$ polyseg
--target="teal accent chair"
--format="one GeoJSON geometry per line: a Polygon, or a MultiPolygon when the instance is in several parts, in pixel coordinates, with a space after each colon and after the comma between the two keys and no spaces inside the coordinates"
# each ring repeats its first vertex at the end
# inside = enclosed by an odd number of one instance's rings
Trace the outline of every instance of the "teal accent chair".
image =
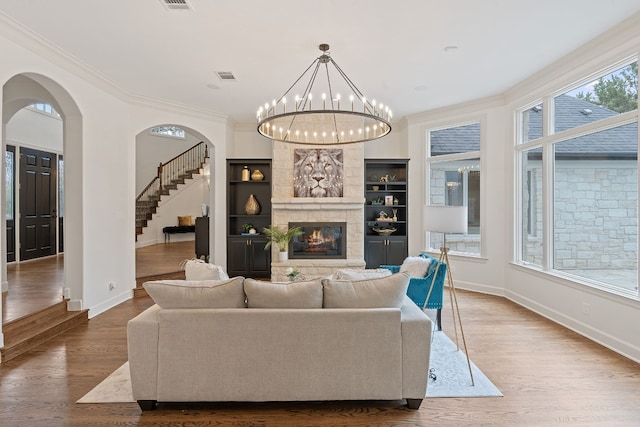
{"type": "MultiPolygon", "coordinates": [[[[447,271],[447,265],[436,258],[425,253],[422,253],[417,256],[429,259],[431,261],[424,278],[411,278],[408,286],[407,293],[408,297],[417,305],[423,309],[437,309],[436,324],[438,330],[442,330],[441,317],[441,312],[443,304],[444,285],[447,271]],[[432,281],[433,283],[433,288],[427,302],[426,300],[432,281]],[[435,276],[435,282],[433,282],[434,274],[435,276]]],[[[380,268],[384,268],[389,270],[393,273],[398,273],[401,266],[387,265],[381,265],[380,268]]]]}

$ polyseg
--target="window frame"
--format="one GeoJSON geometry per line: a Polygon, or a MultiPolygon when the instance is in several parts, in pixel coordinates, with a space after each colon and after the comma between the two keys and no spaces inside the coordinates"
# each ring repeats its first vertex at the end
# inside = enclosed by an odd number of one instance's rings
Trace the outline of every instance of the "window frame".
{"type": "MultiPolygon", "coordinates": [[[[485,166],[482,154],[486,145],[486,130],[487,118],[485,113],[480,115],[467,116],[458,120],[444,121],[423,127],[425,153],[424,156],[424,196],[425,204],[429,205],[431,198],[431,176],[433,164],[463,161],[477,160],[480,165],[480,224],[478,228],[478,233],[466,233],[465,236],[469,235],[476,236],[479,240],[479,252],[463,252],[450,249],[449,254],[462,257],[475,258],[484,258],[486,253],[485,239],[482,238],[486,221],[485,206],[485,186],[486,174],[481,173],[485,166]],[[476,151],[448,154],[443,154],[436,156],[431,156],[431,133],[437,131],[470,125],[478,123],[480,130],[480,149],[476,151]]],[[[440,250],[431,244],[431,232],[424,230],[425,246],[429,252],[437,252],[440,250]]],[[[462,199],[467,200],[468,196],[466,193],[462,199]]],[[[448,236],[446,240],[451,241],[451,237],[448,236]]],[[[465,193],[469,190],[465,185],[465,193]]]]}
{"type": "MultiPolygon", "coordinates": [[[[580,284],[592,287],[618,295],[638,299],[640,295],[639,278],[636,282],[636,291],[628,291],[620,287],[562,271],[554,268],[555,241],[554,206],[554,195],[555,185],[554,172],[556,168],[555,144],[634,123],[640,128],[640,109],[633,110],[568,129],[555,132],[555,98],[571,91],[610,73],[635,62],[640,62],[640,54],[635,54],[614,62],[554,91],[549,91],[545,96],[537,98],[513,110],[515,127],[514,144],[514,180],[515,184],[514,205],[515,216],[513,233],[514,240],[513,263],[530,268],[580,284]],[[523,153],[539,147],[542,149],[542,235],[536,237],[543,240],[542,265],[532,264],[523,259],[523,248],[525,236],[523,209],[523,153]],[[536,139],[524,141],[523,114],[537,105],[542,105],[542,136],[536,139]]],[[[640,157],[637,158],[636,167],[640,166],[640,157]]],[[[640,237],[640,221],[638,221],[638,234],[640,237]]],[[[640,146],[640,131],[637,142],[640,146]]],[[[637,191],[640,195],[640,184],[637,191]]]]}

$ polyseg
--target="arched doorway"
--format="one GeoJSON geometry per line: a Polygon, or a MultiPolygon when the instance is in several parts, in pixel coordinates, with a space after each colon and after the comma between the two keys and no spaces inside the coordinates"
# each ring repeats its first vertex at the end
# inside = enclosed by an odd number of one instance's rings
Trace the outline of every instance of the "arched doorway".
{"type": "MultiPolygon", "coordinates": [[[[62,203],[65,207],[65,218],[76,224],[82,224],[82,120],[78,107],[67,91],[54,81],[45,76],[33,73],[25,73],[14,76],[3,85],[2,144],[3,152],[7,147],[6,131],[8,122],[22,109],[35,103],[44,103],[50,105],[59,113],[62,120],[62,153],[67,164],[64,176],[64,195],[62,203]]],[[[65,243],[64,272],[64,294],[71,301],[70,308],[81,307],[82,293],[82,228],[77,228],[70,230],[59,230],[65,243]]],[[[11,284],[7,282],[7,247],[6,223],[1,226],[0,239],[2,246],[2,281],[3,291],[10,291],[11,284]]],[[[6,212],[7,190],[3,184],[1,200],[2,207],[6,212]]],[[[3,181],[6,176],[5,164],[3,162],[3,181]]],[[[51,164],[52,159],[48,159],[42,164],[51,164]]],[[[57,239],[53,250],[57,253],[57,239]]],[[[53,219],[58,219],[57,208],[53,219]]],[[[56,168],[58,159],[56,155],[56,168]]]]}
{"type": "Polygon", "coordinates": [[[213,209],[212,202],[213,198],[210,182],[213,152],[212,144],[200,133],[189,127],[173,123],[162,123],[147,128],[136,135],[136,232],[136,278],[154,277],[175,274],[176,278],[180,276],[180,262],[198,255],[195,247],[205,239],[209,247],[209,232],[203,235],[203,224],[209,224],[208,211],[213,209]],[[151,258],[155,261],[151,264],[153,270],[149,272],[149,265],[140,261],[151,258]],[[156,195],[160,184],[164,191],[160,197],[156,195]],[[190,227],[179,227],[185,225],[190,219],[190,227]],[[170,233],[165,233],[164,229],[171,229],[170,233]],[[145,209],[145,204],[152,205],[145,209]],[[160,200],[154,201],[157,196],[160,200]]]}

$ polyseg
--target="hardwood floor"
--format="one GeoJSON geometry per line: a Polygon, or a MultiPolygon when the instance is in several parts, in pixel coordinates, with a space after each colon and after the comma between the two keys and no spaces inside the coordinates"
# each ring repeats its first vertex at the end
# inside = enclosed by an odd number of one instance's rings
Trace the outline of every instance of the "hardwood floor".
{"type": "MultiPolygon", "coordinates": [[[[249,426],[513,426],[547,426],[559,424],[577,426],[640,426],[640,365],[617,354],[500,297],[459,291],[458,296],[469,350],[471,358],[505,395],[501,398],[455,398],[425,399],[419,411],[412,411],[401,406],[402,402],[236,403],[163,404],[155,411],[142,413],[136,404],[75,404],[78,399],[126,361],[126,321],[153,304],[148,297],[132,299],[90,320],[88,324],[76,328],[29,352],[0,366],[0,426],[249,426]]],[[[443,310],[444,331],[452,335],[450,310],[443,310]]]]}
{"type": "MultiPolygon", "coordinates": [[[[3,306],[2,317],[3,323],[13,320],[42,309],[62,301],[62,289],[64,285],[64,255],[59,255],[7,266],[7,280],[9,284],[9,292],[3,294],[2,302],[3,306]]],[[[181,269],[180,264],[183,260],[195,257],[195,241],[185,241],[166,244],[158,244],[136,249],[136,278],[159,274],[174,272],[181,269]]]]}

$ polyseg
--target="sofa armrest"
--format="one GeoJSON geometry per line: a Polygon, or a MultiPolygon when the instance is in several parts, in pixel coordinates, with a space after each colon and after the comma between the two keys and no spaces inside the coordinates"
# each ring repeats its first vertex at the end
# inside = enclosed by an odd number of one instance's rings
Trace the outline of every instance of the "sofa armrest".
{"type": "Polygon", "coordinates": [[[157,394],[158,362],[158,348],[159,330],[158,313],[161,308],[157,305],[153,305],[128,322],[127,327],[128,354],[131,376],[131,381],[134,400],[157,400],[157,394]]]}
{"type": "Polygon", "coordinates": [[[432,330],[432,323],[428,316],[408,297],[405,297],[401,310],[401,327],[403,359],[403,397],[407,399],[423,399],[426,393],[429,365],[432,330]]]}

